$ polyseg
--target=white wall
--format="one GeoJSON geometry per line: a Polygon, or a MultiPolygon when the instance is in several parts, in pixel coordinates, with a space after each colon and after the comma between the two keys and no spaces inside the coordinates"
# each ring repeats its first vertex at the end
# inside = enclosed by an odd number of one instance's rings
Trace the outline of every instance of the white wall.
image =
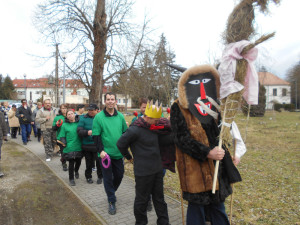
{"type": "Polygon", "coordinates": [[[271,86],[265,86],[266,92],[266,109],[273,109],[273,101],[276,101],[282,104],[290,104],[291,102],[291,93],[290,86],[288,85],[273,85],[271,86]],[[273,93],[273,89],[277,89],[277,96],[274,96],[273,93]],[[283,90],[284,89],[286,89],[286,96],[282,96],[283,90]]]}

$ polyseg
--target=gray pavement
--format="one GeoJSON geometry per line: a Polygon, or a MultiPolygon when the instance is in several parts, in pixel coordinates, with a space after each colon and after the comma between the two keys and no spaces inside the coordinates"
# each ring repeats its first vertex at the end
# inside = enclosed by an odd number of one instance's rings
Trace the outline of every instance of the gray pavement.
{"type": "MultiPolygon", "coordinates": [[[[117,211],[116,215],[108,215],[108,206],[107,199],[103,184],[96,184],[96,180],[97,176],[95,172],[93,172],[93,176],[94,184],[88,184],[84,176],[85,165],[85,161],[83,158],[79,172],[80,178],[75,180],[77,186],[71,187],[69,185],[68,172],[63,171],[61,166],[60,157],[53,157],[50,162],[45,162],[45,155],[44,146],[38,142],[36,138],[32,137],[32,141],[25,145],[23,145],[20,134],[17,139],[9,139],[25,147],[41,159],[74,193],[85,205],[91,209],[103,224],[116,225],[135,225],[135,218],[133,212],[133,207],[135,195],[135,185],[134,180],[126,176],[125,175],[120,186],[116,194],[117,200],[116,205],[117,211]]],[[[182,224],[181,210],[181,206],[180,202],[166,195],[164,196],[167,203],[170,222],[173,225],[178,225],[182,224]]],[[[157,219],[154,208],[151,212],[148,212],[148,224],[152,225],[156,224],[156,219],[157,219]]],[[[185,216],[186,214],[186,206],[185,208],[185,216]]]]}

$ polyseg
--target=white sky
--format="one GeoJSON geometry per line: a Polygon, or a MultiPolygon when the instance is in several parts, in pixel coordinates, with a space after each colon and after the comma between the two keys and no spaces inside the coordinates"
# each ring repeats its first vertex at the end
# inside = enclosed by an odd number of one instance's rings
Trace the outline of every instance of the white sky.
{"type": "MultiPolygon", "coordinates": [[[[134,12],[138,18],[142,18],[145,11],[153,18],[151,24],[152,28],[157,28],[156,33],[157,42],[161,33],[164,33],[171,47],[176,55],[176,63],[185,67],[189,67],[198,64],[207,63],[209,53],[218,57],[221,55],[223,46],[221,40],[221,35],[225,28],[227,18],[237,1],[231,0],[155,0],[137,0],[135,5],[134,12]]],[[[0,0],[0,72],[4,75],[9,74],[12,79],[16,78],[23,78],[23,74],[27,74],[27,78],[37,78],[50,73],[54,68],[54,59],[42,66],[32,55],[39,55],[44,56],[52,54],[55,50],[54,46],[50,47],[43,44],[38,44],[39,35],[32,25],[31,17],[33,13],[32,11],[39,0],[8,0],[10,1],[0,0]]],[[[300,0],[282,0],[281,6],[271,6],[271,16],[264,16],[260,13],[256,18],[258,28],[257,30],[259,34],[269,33],[276,30],[276,37],[262,44],[259,48],[260,55],[258,60],[260,65],[265,65],[272,72],[283,79],[287,70],[293,65],[300,60],[300,31],[299,26],[300,16],[299,12],[300,6],[300,0]]]]}

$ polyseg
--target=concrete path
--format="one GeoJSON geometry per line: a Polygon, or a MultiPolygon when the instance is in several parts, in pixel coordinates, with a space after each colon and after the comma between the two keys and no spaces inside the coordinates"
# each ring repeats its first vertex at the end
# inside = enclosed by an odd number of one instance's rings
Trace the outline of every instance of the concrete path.
{"type": "MultiPolygon", "coordinates": [[[[93,184],[88,184],[84,176],[85,165],[85,161],[83,158],[79,172],[80,178],[75,180],[77,186],[71,187],[69,185],[68,172],[63,171],[59,157],[53,157],[51,162],[45,162],[45,154],[44,147],[41,143],[37,142],[37,139],[33,137],[31,142],[30,142],[25,146],[22,142],[20,134],[16,139],[9,139],[28,149],[37,156],[74,192],[79,198],[85,204],[97,215],[103,224],[116,225],[135,225],[135,218],[133,212],[133,207],[135,195],[135,185],[134,180],[126,176],[125,175],[120,186],[116,194],[117,200],[116,205],[117,211],[116,215],[108,215],[108,206],[107,199],[103,184],[96,184],[96,180],[97,176],[95,172],[92,173],[94,182],[93,184]]],[[[167,203],[170,222],[173,225],[178,225],[182,224],[181,211],[181,207],[180,202],[166,195],[164,196],[167,203]]],[[[154,208],[151,212],[148,212],[148,224],[152,225],[156,224],[156,219],[157,219],[154,208]]],[[[186,208],[185,210],[185,216],[186,214],[186,208]]]]}

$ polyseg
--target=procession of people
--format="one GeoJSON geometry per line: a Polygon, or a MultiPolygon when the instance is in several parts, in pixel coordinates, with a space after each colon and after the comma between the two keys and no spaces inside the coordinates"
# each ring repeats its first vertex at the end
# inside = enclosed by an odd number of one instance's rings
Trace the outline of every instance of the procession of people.
{"type": "MultiPolygon", "coordinates": [[[[68,171],[70,187],[76,185],[75,179],[79,179],[79,170],[84,156],[86,167],[84,174],[87,183],[93,184],[92,171],[95,163],[97,168],[97,184],[103,184],[107,198],[109,215],[114,215],[118,213],[116,192],[120,187],[124,174],[124,159],[133,164],[135,180],[135,196],[133,208],[136,224],[148,224],[147,213],[152,200],[157,217],[157,225],[170,225],[167,204],[164,199],[164,177],[167,168],[174,173],[176,160],[184,200],[188,200],[187,225],[206,224],[207,220],[212,224],[229,224],[224,205],[225,198],[232,193],[230,184],[242,180],[235,166],[245,152],[244,145],[238,153],[238,157],[231,158],[227,150],[217,146],[219,131],[218,125],[220,116],[215,117],[197,105],[200,97],[206,106],[208,101],[217,101],[217,88],[219,83],[216,71],[211,67],[204,66],[185,71],[179,82],[179,99],[174,102],[171,109],[171,115],[167,118],[163,118],[162,106],[144,98],[140,99],[140,111],[128,126],[122,113],[116,109],[116,94],[111,92],[105,94],[104,101],[105,107],[101,112],[98,106],[92,103],[87,106],[81,104],[77,107],[78,113],[73,109],[68,109],[66,104],[62,104],[58,110],[52,106],[50,99],[45,99],[42,103],[38,102],[36,108],[32,112],[25,99],[21,100],[22,105],[17,109],[15,105],[8,111],[7,116],[10,126],[11,138],[17,138],[17,128],[21,125],[22,135],[22,141],[25,146],[31,139],[31,125],[35,124],[37,129],[36,136],[44,145],[46,162],[50,162],[56,153],[61,159],[63,171],[68,171]],[[217,194],[212,193],[212,183],[215,160],[220,160],[221,166],[219,170],[217,194]],[[59,152],[55,153],[55,145],[59,145],[59,152]]],[[[4,115],[2,114],[2,137],[8,132],[4,115]]],[[[211,111],[216,111],[216,107],[211,107],[211,111]]],[[[4,175],[0,169],[0,175],[4,175]]]]}

